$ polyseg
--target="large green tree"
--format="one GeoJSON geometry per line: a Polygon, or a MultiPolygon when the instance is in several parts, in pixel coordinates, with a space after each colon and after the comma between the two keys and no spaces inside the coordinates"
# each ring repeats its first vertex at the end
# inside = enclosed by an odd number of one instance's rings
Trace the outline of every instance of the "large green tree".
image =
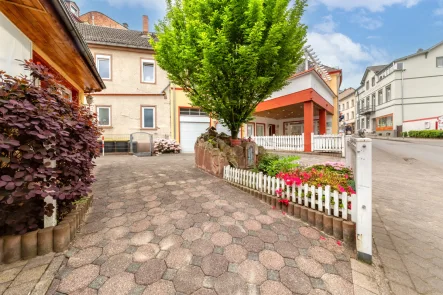
{"type": "Polygon", "coordinates": [[[168,72],[170,80],[184,89],[193,104],[199,107],[216,119],[221,119],[231,132],[232,138],[236,138],[242,124],[249,121],[257,105],[285,85],[287,80],[303,60],[303,49],[306,39],[306,27],[301,22],[307,0],[167,0],[167,13],[165,19],[156,25],[157,40],[150,40],[156,52],[156,59],[161,68],[168,72]]]}

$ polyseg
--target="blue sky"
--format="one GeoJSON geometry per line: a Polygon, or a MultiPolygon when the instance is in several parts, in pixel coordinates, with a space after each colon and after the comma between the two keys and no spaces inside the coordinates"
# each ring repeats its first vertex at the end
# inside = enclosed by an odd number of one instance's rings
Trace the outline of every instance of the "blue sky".
{"type": "MultiPolygon", "coordinates": [[[[304,21],[308,26],[308,41],[323,63],[330,66],[340,67],[343,71],[344,80],[341,88],[352,87],[358,87],[360,81],[366,67],[371,65],[387,63],[396,58],[416,52],[420,48],[427,48],[443,40],[443,0],[308,0],[309,6],[304,16],[304,21]]],[[[154,23],[159,19],[163,18],[165,11],[165,5],[163,0],[76,0],[82,13],[94,10],[104,13],[121,23],[125,22],[129,24],[130,29],[141,30],[143,13],[150,17],[150,31],[154,30],[154,23]]]]}

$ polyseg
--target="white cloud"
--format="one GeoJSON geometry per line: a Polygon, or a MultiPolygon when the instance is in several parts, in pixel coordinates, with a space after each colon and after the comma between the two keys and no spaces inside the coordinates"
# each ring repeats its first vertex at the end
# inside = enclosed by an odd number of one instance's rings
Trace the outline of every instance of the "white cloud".
{"type": "Polygon", "coordinates": [[[368,38],[366,39],[380,39],[381,37],[382,36],[375,35],[371,35],[366,37],[368,38]]]}
{"type": "Polygon", "coordinates": [[[364,11],[359,12],[361,13],[354,14],[351,18],[352,22],[357,24],[366,29],[370,30],[374,30],[380,28],[383,24],[383,22],[380,17],[374,18],[369,17],[364,11]]]}
{"type": "Polygon", "coordinates": [[[333,19],[332,15],[328,15],[328,16],[323,17],[324,21],[315,25],[314,28],[315,30],[326,33],[331,33],[335,31],[337,27],[337,23],[334,22],[333,19]]]}
{"type": "Polygon", "coordinates": [[[338,8],[348,10],[352,10],[358,8],[364,8],[369,10],[373,12],[379,11],[383,11],[387,7],[398,4],[404,6],[408,8],[417,4],[422,0],[311,0],[310,3],[312,2],[315,5],[321,3],[332,9],[338,8]]]}
{"type": "Polygon", "coordinates": [[[343,81],[342,88],[349,87],[358,87],[361,79],[367,66],[385,63],[389,61],[389,56],[384,50],[371,46],[366,46],[354,41],[344,34],[336,32],[328,33],[324,33],[316,31],[308,32],[308,44],[312,46],[313,49],[323,64],[334,67],[337,67],[343,70],[343,81]]]}
{"type": "Polygon", "coordinates": [[[162,0],[104,0],[110,5],[114,7],[120,8],[125,6],[134,7],[142,7],[146,8],[160,12],[164,12],[166,9],[166,1],[162,0]]]}

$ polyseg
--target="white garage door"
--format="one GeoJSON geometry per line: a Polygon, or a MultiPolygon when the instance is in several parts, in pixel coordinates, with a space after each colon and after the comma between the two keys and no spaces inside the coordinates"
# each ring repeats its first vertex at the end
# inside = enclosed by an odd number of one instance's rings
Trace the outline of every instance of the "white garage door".
{"type": "Polygon", "coordinates": [[[205,132],[210,125],[210,119],[207,114],[197,109],[180,109],[180,142],[182,149],[182,153],[194,153],[194,147],[196,140],[201,134],[205,132]]]}

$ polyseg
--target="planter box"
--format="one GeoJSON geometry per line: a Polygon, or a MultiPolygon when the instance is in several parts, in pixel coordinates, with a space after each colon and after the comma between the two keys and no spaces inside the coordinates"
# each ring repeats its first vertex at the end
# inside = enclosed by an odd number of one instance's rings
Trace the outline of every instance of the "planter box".
{"type": "Polygon", "coordinates": [[[89,208],[92,203],[93,196],[91,194],[87,199],[87,201],[81,204],[61,221],[57,226],[49,227],[26,233],[22,235],[15,235],[0,237],[0,264],[3,263],[7,264],[15,262],[22,259],[25,260],[38,256],[44,255],[53,252],[62,252],[66,250],[70,242],[74,239],[75,235],[89,208]]]}

